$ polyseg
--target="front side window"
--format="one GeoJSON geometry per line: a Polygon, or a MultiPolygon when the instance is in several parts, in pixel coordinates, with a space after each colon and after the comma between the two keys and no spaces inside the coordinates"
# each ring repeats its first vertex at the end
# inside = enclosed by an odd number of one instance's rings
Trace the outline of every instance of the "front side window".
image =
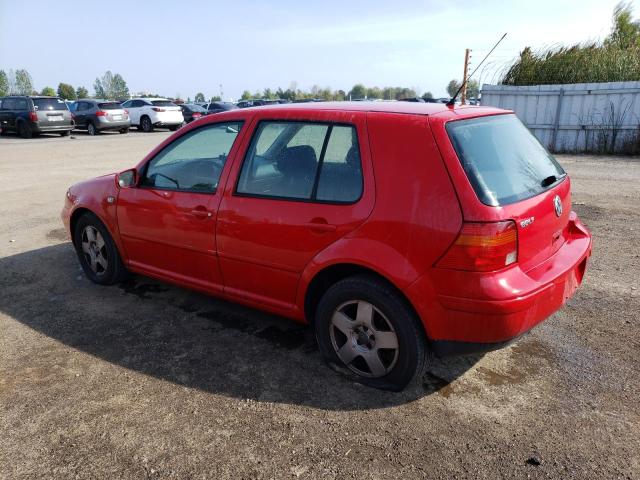
{"type": "Polygon", "coordinates": [[[362,192],[362,172],[356,130],[351,126],[298,122],[286,122],[270,121],[260,123],[244,161],[236,190],[238,194],[285,199],[291,199],[341,203],[350,203],[359,199],[362,192]]]}
{"type": "Polygon", "coordinates": [[[159,189],[164,189],[208,193],[214,193],[217,189],[220,176],[226,162],[227,157],[242,126],[242,122],[228,122],[205,126],[188,133],[166,147],[149,162],[141,182],[141,186],[159,189]]]}

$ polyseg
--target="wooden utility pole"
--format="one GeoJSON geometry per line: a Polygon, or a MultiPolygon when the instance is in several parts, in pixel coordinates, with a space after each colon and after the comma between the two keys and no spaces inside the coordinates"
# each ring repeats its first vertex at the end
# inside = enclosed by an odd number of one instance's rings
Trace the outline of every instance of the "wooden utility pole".
{"type": "Polygon", "coordinates": [[[466,103],[467,85],[468,67],[470,54],[471,50],[467,48],[465,51],[464,70],[463,77],[463,81],[461,95],[461,104],[463,105],[466,103]]]}

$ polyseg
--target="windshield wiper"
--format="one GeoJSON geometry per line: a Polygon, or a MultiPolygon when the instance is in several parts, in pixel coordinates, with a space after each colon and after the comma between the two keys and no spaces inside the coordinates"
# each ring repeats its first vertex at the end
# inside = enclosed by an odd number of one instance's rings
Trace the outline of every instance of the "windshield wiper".
{"type": "Polygon", "coordinates": [[[553,184],[566,176],[566,173],[559,176],[553,175],[551,175],[547,177],[541,181],[541,185],[544,189],[545,188],[553,184]]]}

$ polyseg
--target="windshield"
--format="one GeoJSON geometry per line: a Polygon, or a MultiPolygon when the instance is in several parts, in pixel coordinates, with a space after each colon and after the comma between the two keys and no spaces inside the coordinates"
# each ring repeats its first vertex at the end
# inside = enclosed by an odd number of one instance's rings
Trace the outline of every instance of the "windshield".
{"type": "Polygon", "coordinates": [[[185,107],[194,112],[206,113],[208,111],[206,110],[200,106],[195,104],[185,104],[185,107]]]}
{"type": "Polygon", "coordinates": [[[63,100],[56,98],[32,98],[36,110],[40,111],[49,110],[68,110],[67,104],[63,100]]]}
{"type": "Polygon", "coordinates": [[[567,175],[554,158],[539,142],[515,115],[498,115],[451,122],[447,124],[447,131],[461,163],[479,199],[486,205],[497,206],[513,203],[535,196],[551,187],[567,175]]]}
{"type": "Polygon", "coordinates": [[[150,102],[152,105],[162,107],[167,107],[176,106],[173,102],[165,100],[154,100],[150,102]]]}
{"type": "Polygon", "coordinates": [[[116,102],[105,102],[103,103],[99,103],[98,105],[100,109],[105,110],[112,110],[123,109],[122,105],[116,102]]]}

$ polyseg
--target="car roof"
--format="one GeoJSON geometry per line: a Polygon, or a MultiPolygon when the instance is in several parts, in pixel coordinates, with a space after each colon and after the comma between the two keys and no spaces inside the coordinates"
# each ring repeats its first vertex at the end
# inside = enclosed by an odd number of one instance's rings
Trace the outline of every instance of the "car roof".
{"type": "MultiPolygon", "coordinates": [[[[354,111],[375,112],[426,115],[435,115],[440,113],[473,109],[472,111],[485,112],[490,110],[484,107],[462,105],[450,106],[440,103],[427,103],[392,101],[379,101],[375,102],[371,101],[342,101],[344,102],[335,101],[333,102],[314,102],[279,104],[271,104],[263,106],[252,107],[247,110],[258,109],[262,111],[269,110],[311,110],[354,111]]],[[[504,110],[495,109],[491,109],[500,112],[504,113],[504,110]]]]}
{"type": "Polygon", "coordinates": [[[130,100],[134,100],[153,101],[170,101],[166,98],[158,97],[136,97],[138,98],[133,98],[130,100]]]}

